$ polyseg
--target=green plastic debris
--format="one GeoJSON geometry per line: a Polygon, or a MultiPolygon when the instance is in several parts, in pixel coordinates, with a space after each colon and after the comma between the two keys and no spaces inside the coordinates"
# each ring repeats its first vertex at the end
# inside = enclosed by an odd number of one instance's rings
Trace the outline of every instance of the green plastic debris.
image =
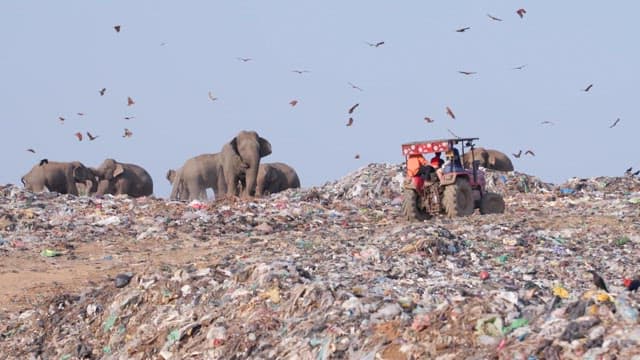
{"type": "Polygon", "coordinates": [[[508,258],[508,255],[504,254],[498,257],[498,261],[502,264],[505,264],[508,258]]]}
{"type": "Polygon", "coordinates": [[[622,236],[616,240],[616,244],[619,246],[622,246],[630,242],[630,238],[626,236],[622,236]]]}
{"type": "Polygon", "coordinates": [[[107,318],[103,326],[103,330],[106,332],[110,331],[111,329],[114,325],[117,318],[116,315],[112,314],[107,318]]]}
{"type": "Polygon", "coordinates": [[[55,257],[60,255],[60,252],[50,249],[45,249],[41,251],[41,256],[48,257],[55,257]]]}
{"type": "Polygon", "coordinates": [[[528,320],[524,318],[517,318],[512,321],[510,325],[504,328],[503,329],[503,333],[506,334],[514,330],[527,325],[528,324],[528,320]]]}
{"type": "Polygon", "coordinates": [[[108,346],[104,346],[103,348],[103,352],[106,354],[110,354],[111,352],[111,347],[107,345],[108,346]]]}
{"type": "Polygon", "coordinates": [[[629,202],[633,204],[640,204],[640,198],[631,198],[633,199],[629,199],[629,202]]]}
{"type": "Polygon", "coordinates": [[[66,354],[62,356],[61,356],[60,360],[67,360],[71,358],[71,354],[66,354]]]}
{"type": "Polygon", "coordinates": [[[167,342],[168,340],[169,345],[171,345],[180,340],[180,334],[178,329],[176,329],[172,331],[167,335],[167,342]]]}

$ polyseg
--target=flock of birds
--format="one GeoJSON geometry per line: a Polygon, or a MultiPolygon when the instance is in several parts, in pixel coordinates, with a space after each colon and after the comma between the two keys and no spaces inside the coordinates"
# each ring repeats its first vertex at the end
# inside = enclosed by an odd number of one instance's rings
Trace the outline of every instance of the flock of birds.
{"type": "MultiPolygon", "coordinates": [[[[353,114],[360,103],[356,103],[347,110],[349,116],[346,125],[348,128],[354,124],[353,114]]],[[[457,118],[451,107],[445,106],[445,114],[453,120],[457,118]]],[[[375,48],[383,46],[386,41],[380,41],[372,42],[364,41],[369,46],[375,48]]],[[[458,73],[468,77],[478,73],[474,71],[458,70],[458,73]]],[[[524,8],[519,8],[515,12],[522,20],[527,12],[524,8]]],[[[132,138],[133,132],[125,127],[122,138],[132,138]]],[[[96,140],[99,136],[86,131],[85,134],[89,141],[96,140]]],[[[247,57],[236,57],[238,61],[245,63],[253,60],[253,58],[247,57]]],[[[301,75],[312,71],[301,69],[295,69],[290,71],[301,75]]],[[[459,33],[463,33],[471,29],[471,26],[466,26],[454,30],[459,33]]],[[[351,82],[347,83],[353,90],[364,91],[362,88],[351,82]]],[[[85,138],[82,132],[76,132],[74,135],[79,142],[85,138]]],[[[501,22],[503,19],[490,14],[486,16],[493,21],[501,22]]],[[[520,158],[524,153],[521,149],[511,154],[516,158],[520,158]]],[[[288,102],[291,107],[295,107],[300,102],[296,98],[288,102]]],[[[589,84],[580,91],[588,92],[593,88],[594,84],[589,84]]],[[[218,97],[214,96],[210,90],[207,97],[212,101],[217,101],[218,97]]],[[[136,103],[131,97],[127,97],[127,106],[132,106],[136,103]]],[[[112,27],[116,33],[120,33],[122,29],[121,25],[116,25],[112,27]]],[[[436,120],[429,116],[425,116],[424,121],[428,123],[432,123],[436,120]]],[[[528,64],[524,64],[512,68],[512,70],[523,70],[528,64]]],[[[100,96],[105,96],[107,89],[102,87],[98,92],[100,96]]],[[[618,117],[608,128],[613,128],[621,121],[618,117]]],[[[535,153],[531,150],[525,150],[524,155],[535,156],[535,153]]],[[[542,125],[555,125],[550,121],[546,120],[541,122],[542,125]]],[[[65,119],[62,115],[58,117],[60,123],[64,123],[65,119]]],[[[133,116],[125,116],[124,120],[130,120],[136,118],[133,116]]],[[[26,150],[35,154],[33,147],[26,150]]],[[[447,129],[454,137],[458,137],[451,130],[447,129]]],[[[82,116],[85,114],[78,111],[77,116],[82,116]]],[[[356,153],[355,158],[359,159],[360,155],[356,153]]],[[[161,46],[166,44],[164,41],[161,46]]],[[[637,171],[634,175],[638,175],[637,171]]]]}

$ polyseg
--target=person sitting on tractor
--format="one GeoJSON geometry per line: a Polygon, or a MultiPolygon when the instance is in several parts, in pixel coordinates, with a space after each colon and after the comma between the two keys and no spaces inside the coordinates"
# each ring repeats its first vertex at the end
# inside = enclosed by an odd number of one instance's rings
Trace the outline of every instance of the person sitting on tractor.
{"type": "Polygon", "coordinates": [[[442,167],[444,173],[457,172],[465,171],[461,163],[459,153],[457,149],[453,148],[452,150],[448,150],[445,155],[447,159],[442,167]]]}
{"type": "Polygon", "coordinates": [[[434,169],[433,173],[434,175],[431,180],[434,181],[438,180],[439,181],[443,181],[443,171],[441,167],[443,160],[438,156],[434,157],[430,160],[430,166],[434,169]]]}
{"type": "Polygon", "coordinates": [[[426,180],[430,180],[431,176],[435,169],[427,163],[427,161],[422,154],[411,154],[407,160],[407,177],[421,176],[422,179],[426,180]]]}
{"type": "Polygon", "coordinates": [[[431,165],[435,167],[436,169],[442,167],[444,161],[441,157],[441,152],[435,152],[435,156],[430,160],[431,165]],[[437,162],[437,166],[434,166],[434,161],[437,162]]]}

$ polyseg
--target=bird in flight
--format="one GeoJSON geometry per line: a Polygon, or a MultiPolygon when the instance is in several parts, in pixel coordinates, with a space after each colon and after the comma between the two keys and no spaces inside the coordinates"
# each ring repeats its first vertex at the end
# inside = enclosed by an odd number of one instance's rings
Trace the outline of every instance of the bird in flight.
{"type": "Polygon", "coordinates": [[[36,152],[34,149],[30,148],[25,150],[29,152],[30,152],[35,154],[36,152]]]}
{"type": "Polygon", "coordinates": [[[634,176],[638,176],[640,174],[640,170],[638,170],[633,173],[631,174],[634,176]]]}
{"type": "Polygon", "coordinates": [[[354,158],[356,159],[360,159],[360,155],[358,154],[356,154],[354,158]]]}
{"type": "Polygon", "coordinates": [[[629,167],[626,171],[625,169],[625,174],[630,174],[632,172],[633,168],[631,167],[629,167]]]}
{"type": "Polygon", "coordinates": [[[530,150],[526,150],[524,154],[527,155],[535,156],[535,153],[534,152],[530,150]]]}
{"type": "Polygon", "coordinates": [[[525,66],[526,68],[527,64],[523,64],[525,65],[522,65],[512,68],[514,70],[522,70],[525,66]]]}
{"type": "Polygon", "coordinates": [[[621,118],[617,118],[611,126],[610,124],[610,128],[613,128],[614,127],[619,123],[620,119],[621,118]]]}
{"type": "Polygon", "coordinates": [[[107,89],[105,88],[101,88],[103,89],[99,90],[100,96],[104,96],[105,93],[107,89]]]}
{"type": "Polygon", "coordinates": [[[593,84],[589,84],[585,89],[583,89],[584,92],[588,92],[593,86],[593,84]]]}
{"type": "Polygon", "coordinates": [[[90,141],[92,141],[96,139],[96,138],[100,136],[94,136],[91,134],[89,133],[91,132],[86,132],[86,134],[88,137],[90,141]]]}
{"type": "Polygon", "coordinates": [[[82,133],[78,132],[76,132],[75,135],[78,139],[80,141],[82,141],[83,137],[82,133]]]}
{"type": "Polygon", "coordinates": [[[116,25],[113,27],[116,32],[119,33],[121,29],[121,26],[120,25],[116,25]]]}
{"type": "Polygon", "coordinates": [[[347,126],[352,126],[352,125],[354,121],[355,120],[351,117],[350,117],[346,125],[347,126]]]}
{"type": "Polygon", "coordinates": [[[526,10],[523,8],[521,8],[516,11],[516,13],[521,17],[519,18],[523,18],[524,14],[526,14],[526,10]]]}
{"type": "Polygon", "coordinates": [[[247,62],[253,60],[252,58],[237,57],[238,60],[242,62],[247,62]]]}
{"type": "Polygon", "coordinates": [[[347,83],[353,88],[358,90],[363,91],[363,89],[358,86],[357,86],[350,82],[347,83]]]}
{"type": "Polygon", "coordinates": [[[127,105],[130,106],[134,105],[135,103],[135,101],[130,97],[128,97],[127,101],[127,105]]]}
{"type": "Polygon", "coordinates": [[[374,43],[366,42],[369,46],[373,47],[377,47],[376,48],[384,44],[386,42],[382,41],[381,41],[374,43]]]}
{"type": "Polygon", "coordinates": [[[429,117],[424,117],[424,119],[427,123],[431,123],[435,121],[429,117]]]}
{"type": "Polygon", "coordinates": [[[209,99],[212,101],[214,101],[218,99],[218,97],[214,97],[211,91],[209,91],[208,94],[209,99]]]}
{"type": "Polygon", "coordinates": [[[520,158],[520,157],[522,154],[522,150],[518,150],[520,151],[517,153],[512,153],[512,155],[516,158],[520,158]]]}
{"type": "Polygon", "coordinates": [[[298,100],[294,100],[296,99],[292,100],[288,103],[293,107],[296,106],[298,102],[298,100]]]}
{"type": "Polygon", "coordinates": [[[446,109],[446,114],[447,114],[453,119],[457,118],[455,116],[455,115],[451,109],[447,106],[446,109]]]}
{"type": "Polygon", "coordinates": [[[466,31],[470,29],[472,27],[462,27],[464,28],[460,28],[454,31],[461,33],[466,31]]]}
{"type": "Polygon", "coordinates": [[[128,116],[123,118],[126,120],[130,120],[136,118],[133,116],[128,116]]]}
{"type": "Polygon", "coordinates": [[[306,70],[293,70],[291,71],[299,74],[307,73],[309,73],[312,71],[306,70]]]}
{"type": "Polygon", "coordinates": [[[123,137],[130,137],[134,134],[127,128],[125,128],[124,131],[123,137]]]}
{"type": "Polygon", "coordinates": [[[461,74],[466,75],[472,75],[477,73],[478,72],[462,71],[457,71],[461,74]]]}
{"type": "Polygon", "coordinates": [[[82,112],[78,112],[77,115],[79,116],[83,116],[86,115],[82,112]]]}
{"type": "Polygon", "coordinates": [[[59,115],[58,119],[62,125],[63,122],[64,124],[65,118],[61,116],[60,117],[59,115]]]}
{"type": "Polygon", "coordinates": [[[359,106],[359,103],[354,104],[350,109],[349,107],[348,113],[351,114],[353,113],[355,109],[359,106]]]}
{"type": "Polygon", "coordinates": [[[496,17],[491,15],[492,14],[487,14],[487,16],[491,19],[495,21],[504,21],[501,19],[496,17]]]}
{"type": "Polygon", "coordinates": [[[545,124],[553,125],[554,123],[550,121],[543,121],[540,123],[544,125],[545,124]]]}

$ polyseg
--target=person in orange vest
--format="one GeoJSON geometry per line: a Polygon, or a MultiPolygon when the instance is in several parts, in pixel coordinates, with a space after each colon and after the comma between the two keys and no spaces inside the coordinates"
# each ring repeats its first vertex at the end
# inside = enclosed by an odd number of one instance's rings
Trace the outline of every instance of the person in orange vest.
{"type": "Polygon", "coordinates": [[[407,177],[413,177],[421,174],[422,173],[421,169],[428,164],[427,161],[422,154],[410,154],[407,160],[407,177]]]}

